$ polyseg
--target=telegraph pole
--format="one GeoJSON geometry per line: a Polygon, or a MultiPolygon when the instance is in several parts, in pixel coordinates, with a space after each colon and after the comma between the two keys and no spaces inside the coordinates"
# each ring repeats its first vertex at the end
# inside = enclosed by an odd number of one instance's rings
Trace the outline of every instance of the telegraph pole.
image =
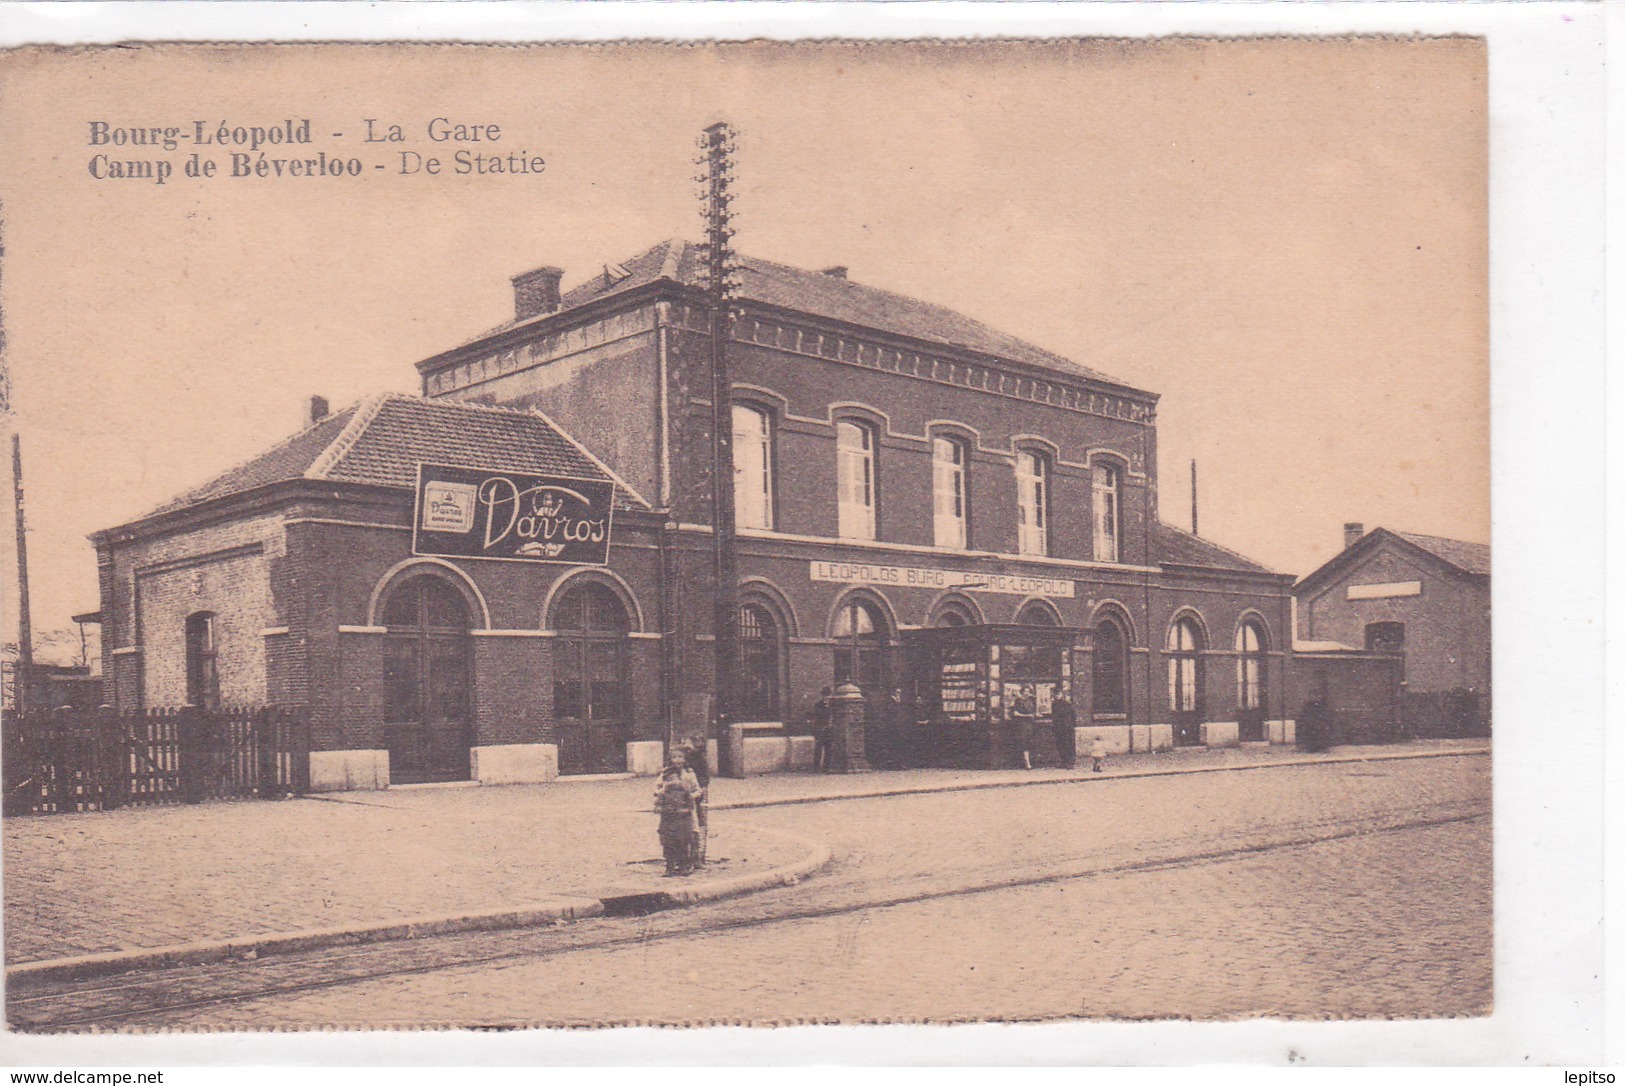
{"type": "MultiPolygon", "coordinates": [[[[31,617],[26,540],[25,506],[20,445],[20,437],[16,431],[10,384],[9,366],[3,316],[0,311],[0,416],[5,419],[11,435],[16,541],[16,555],[18,567],[18,655],[13,676],[14,708],[19,714],[29,706],[34,674],[32,648],[31,617]]],[[[4,238],[0,234],[0,269],[4,263],[4,238]]]]}
{"type": "Polygon", "coordinates": [[[728,732],[736,717],[735,672],[738,666],[736,602],[737,590],[731,388],[726,349],[734,287],[732,276],[736,266],[731,240],[734,133],[725,122],[708,126],[699,140],[706,232],[702,250],[705,288],[710,308],[712,437],[712,505],[714,590],[713,623],[715,657],[714,710],[720,776],[741,776],[743,768],[733,764],[728,732]]]}
{"type": "Polygon", "coordinates": [[[25,508],[20,445],[20,436],[13,430],[11,437],[15,511],[16,547],[19,580],[18,599],[18,654],[14,679],[15,710],[20,714],[30,707],[34,672],[32,650],[31,617],[26,537],[25,508]]]}

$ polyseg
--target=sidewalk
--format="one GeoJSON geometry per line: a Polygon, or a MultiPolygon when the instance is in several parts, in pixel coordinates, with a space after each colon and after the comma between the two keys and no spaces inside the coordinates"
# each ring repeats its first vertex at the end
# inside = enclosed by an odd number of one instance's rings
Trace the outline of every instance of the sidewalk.
{"type": "Polygon", "coordinates": [[[477,918],[506,910],[530,909],[532,921],[595,914],[605,897],[657,893],[685,896],[704,886],[719,896],[807,859],[813,844],[751,829],[726,816],[713,818],[709,857],[703,876],[664,879],[649,780],[573,785],[407,789],[272,801],[223,802],[4,820],[5,952],[7,967],[44,960],[321,930],[328,933],[409,921],[422,932],[447,918],[477,918]]]}
{"type": "Polygon", "coordinates": [[[915,770],[839,776],[783,775],[713,782],[711,862],[700,877],[663,879],[648,779],[500,787],[407,788],[276,801],[249,801],[6,819],[4,824],[5,948],[7,966],[180,945],[212,944],[215,958],[252,951],[217,944],[320,931],[327,942],[388,938],[439,931],[539,923],[602,912],[602,898],[663,893],[688,901],[763,888],[806,875],[829,858],[817,843],[751,828],[748,809],[831,799],[1004,787],[1365,759],[1486,753],[1488,741],[1422,741],[1389,747],[1339,747],[1324,755],[1261,747],[1113,757],[1105,774],[1076,770],[992,771],[915,770]]]}
{"type": "Polygon", "coordinates": [[[993,770],[922,769],[849,775],[781,774],[738,781],[725,780],[712,789],[714,810],[735,810],[837,799],[991,788],[1197,772],[1239,770],[1301,764],[1344,763],[1360,760],[1483,754],[1490,750],[1489,739],[1417,740],[1402,744],[1337,746],[1324,753],[1307,753],[1290,746],[1252,745],[1211,749],[1199,747],[1162,752],[1111,756],[1102,775],[1091,772],[1086,752],[1080,752],[1081,769],[993,770]]]}

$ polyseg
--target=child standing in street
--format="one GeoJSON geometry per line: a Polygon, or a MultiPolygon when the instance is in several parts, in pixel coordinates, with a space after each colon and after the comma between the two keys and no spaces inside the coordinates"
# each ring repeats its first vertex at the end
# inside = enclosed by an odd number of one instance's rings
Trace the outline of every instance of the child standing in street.
{"type": "Polygon", "coordinates": [[[660,818],[658,832],[668,877],[690,874],[693,870],[696,808],[701,791],[694,774],[687,768],[684,751],[677,749],[672,751],[669,762],[662,771],[656,787],[654,807],[660,818]]]}
{"type": "Polygon", "coordinates": [[[703,867],[706,861],[708,841],[708,804],[710,781],[707,744],[703,736],[692,736],[681,746],[685,753],[686,766],[696,779],[699,790],[695,806],[695,838],[693,842],[691,868],[698,869],[703,867]]]}
{"type": "Polygon", "coordinates": [[[1107,751],[1102,736],[1096,735],[1093,739],[1090,750],[1090,755],[1092,762],[1092,772],[1103,772],[1107,751]]]}

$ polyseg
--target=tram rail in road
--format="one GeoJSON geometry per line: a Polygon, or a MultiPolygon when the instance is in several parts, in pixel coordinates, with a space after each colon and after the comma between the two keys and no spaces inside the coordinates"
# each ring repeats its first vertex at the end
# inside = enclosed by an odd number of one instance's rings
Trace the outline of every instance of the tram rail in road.
{"type": "Polygon", "coordinates": [[[1219,864],[1359,837],[1412,832],[1491,817],[1488,798],[1422,804],[1378,814],[1304,819],[1154,843],[1146,847],[1120,846],[1012,866],[991,865],[960,872],[958,878],[912,874],[893,879],[843,878],[839,859],[826,878],[748,898],[697,906],[657,918],[659,930],[651,930],[651,918],[602,918],[552,929],[485,933],[322,950],[242,962],[125,974],[90,982],[41,982],[9,985],[6,1016],[12,1029],[28,1032],[65,1032],[92,1029],[161,1029],[165,1016],[212,1006],[336,988],[374,980],[687,938],[711,938],[730,932],[1076,879],[1118,878],[1200,864],[1219,864]]]}

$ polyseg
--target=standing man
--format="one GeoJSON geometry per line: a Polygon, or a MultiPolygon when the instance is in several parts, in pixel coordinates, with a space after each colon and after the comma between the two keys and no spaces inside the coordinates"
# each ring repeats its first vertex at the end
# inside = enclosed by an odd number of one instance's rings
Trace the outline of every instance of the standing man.
{"type": "Polygon", "coordinates": [[[908,715],[902,687],[893,687],[888,695],[884,723],[884,748],[881,752],[881,768],[903,769],[904,752],[908,726],[908,715]]]}
{"type": "Polygon", "coordinates": [[[1070,768],[1074,766],[1076,761],[1076,714],[1070,700],[1059,692],[1052,702],[1051,717],[1058,758],[1061,765],[1070,768]]]}
{"type": "Polygon", "coordinates": [[[819,698],[812,708],[809,718],[810,729],[815,741],[814,769],[818,772],[827,772],[832,714],[831,697],[834,687],[826,685],[823,689],[819,698]]]}

